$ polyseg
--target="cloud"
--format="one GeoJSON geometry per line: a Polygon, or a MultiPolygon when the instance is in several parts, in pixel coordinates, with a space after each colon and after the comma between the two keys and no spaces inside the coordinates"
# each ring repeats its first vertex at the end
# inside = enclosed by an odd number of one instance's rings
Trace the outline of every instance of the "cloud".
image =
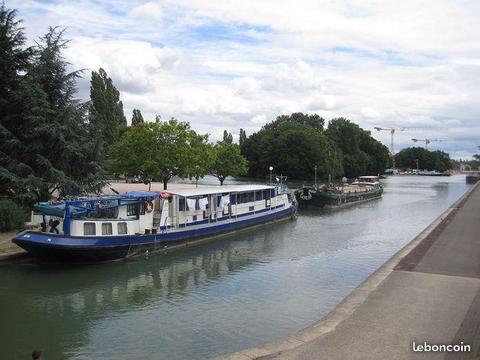
{"type": "Polygon", "coordinates": [[[159,3],[151,2],[146,3],[142,4],[135,7],[130,11],[130,15],[141,20],[159,20],[163,17],[163,12],[162,8],[159,3]]]}

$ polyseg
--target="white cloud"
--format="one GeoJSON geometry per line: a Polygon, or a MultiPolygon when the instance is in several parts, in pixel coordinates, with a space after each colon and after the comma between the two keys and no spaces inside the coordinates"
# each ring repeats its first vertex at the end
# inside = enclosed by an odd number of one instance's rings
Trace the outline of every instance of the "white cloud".
{"type": "Polygon", "coordinates": [[[159,3],[151,2],[146,3],[142,4],[135,7],[131,10],[130,15],[137,18],[141,20],[159,20],[163,17],[163,12],[162,8],[159,3]]]}
{"type": "Polygon", "coordinates": [[[252,124],[259,125],[263,125],[267,122],[267,118],[266,115],[260,114],[258,114],[251,118],[250,121],[252,124]]]}

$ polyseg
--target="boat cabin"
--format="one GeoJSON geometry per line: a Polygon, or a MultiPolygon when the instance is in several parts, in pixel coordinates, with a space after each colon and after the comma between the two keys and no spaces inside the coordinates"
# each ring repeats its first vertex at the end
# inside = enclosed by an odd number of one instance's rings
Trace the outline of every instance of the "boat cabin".
{"type": "Polygon", "coordinates": [[[204,226],[210,223],[234,221],[245,216],[252,216],[282,207],[287,207],[292,200],[287,193],[278,193],[274,186],[260,185],[234,185],[230,186],[183,189],[160,192],[131,192],[126,194],[79,198],[58,203],[39,203],[35,205],[35,211],[32,215],[32,224],[40,227],[42,232],[48,232],[74,236],[119,236],[149,234],[176,231],[192,226],[204,226]]]}

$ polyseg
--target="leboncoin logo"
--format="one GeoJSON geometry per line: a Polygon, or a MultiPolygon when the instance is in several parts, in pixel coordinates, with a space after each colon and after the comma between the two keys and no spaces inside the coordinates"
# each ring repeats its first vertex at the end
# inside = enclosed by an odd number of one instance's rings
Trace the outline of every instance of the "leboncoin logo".
{"type": "Polygon", "coordinates": [[[461,342],[458,344],[430,344],[425,341],[422,343],[417,343],[413,340],[412,347],[414,352],[471,352],[471,345],[461,342]]]}

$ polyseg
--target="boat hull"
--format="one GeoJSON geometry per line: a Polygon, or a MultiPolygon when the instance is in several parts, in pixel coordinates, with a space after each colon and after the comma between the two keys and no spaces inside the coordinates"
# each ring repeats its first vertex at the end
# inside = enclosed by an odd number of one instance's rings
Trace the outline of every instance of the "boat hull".
{"type": "Polygon", "coordinates": [[[12,241],[19,246],[41,261],[66,262],[85,262],[85,263],[116,260],[128,257],[145,254],[147,251],[151,252],[166,250],[175,246],[188,243],[189,244],[234,231],[269,222],[280,220],[294,215],[296,210],[295,205],[285,208],[263,213],[259,216],[240,218],[232,220],[220,220],[203,227],[185,227],[180,230],[169,230],[157,234],[102,237],[75,237],[32,231],[25,231],[18,234],[12,241]]]}
{"type": "Polygon", "coordinates": [[[383,193],[383,188],[380,188],[369,191],[346,194],[340,194],[323,191],[310,191],[310,196],[300,196],[302,190],[296,193],[299,206],[304,208],[311,206],[323,208],[336,208],[380,198],[383,193]]]}

